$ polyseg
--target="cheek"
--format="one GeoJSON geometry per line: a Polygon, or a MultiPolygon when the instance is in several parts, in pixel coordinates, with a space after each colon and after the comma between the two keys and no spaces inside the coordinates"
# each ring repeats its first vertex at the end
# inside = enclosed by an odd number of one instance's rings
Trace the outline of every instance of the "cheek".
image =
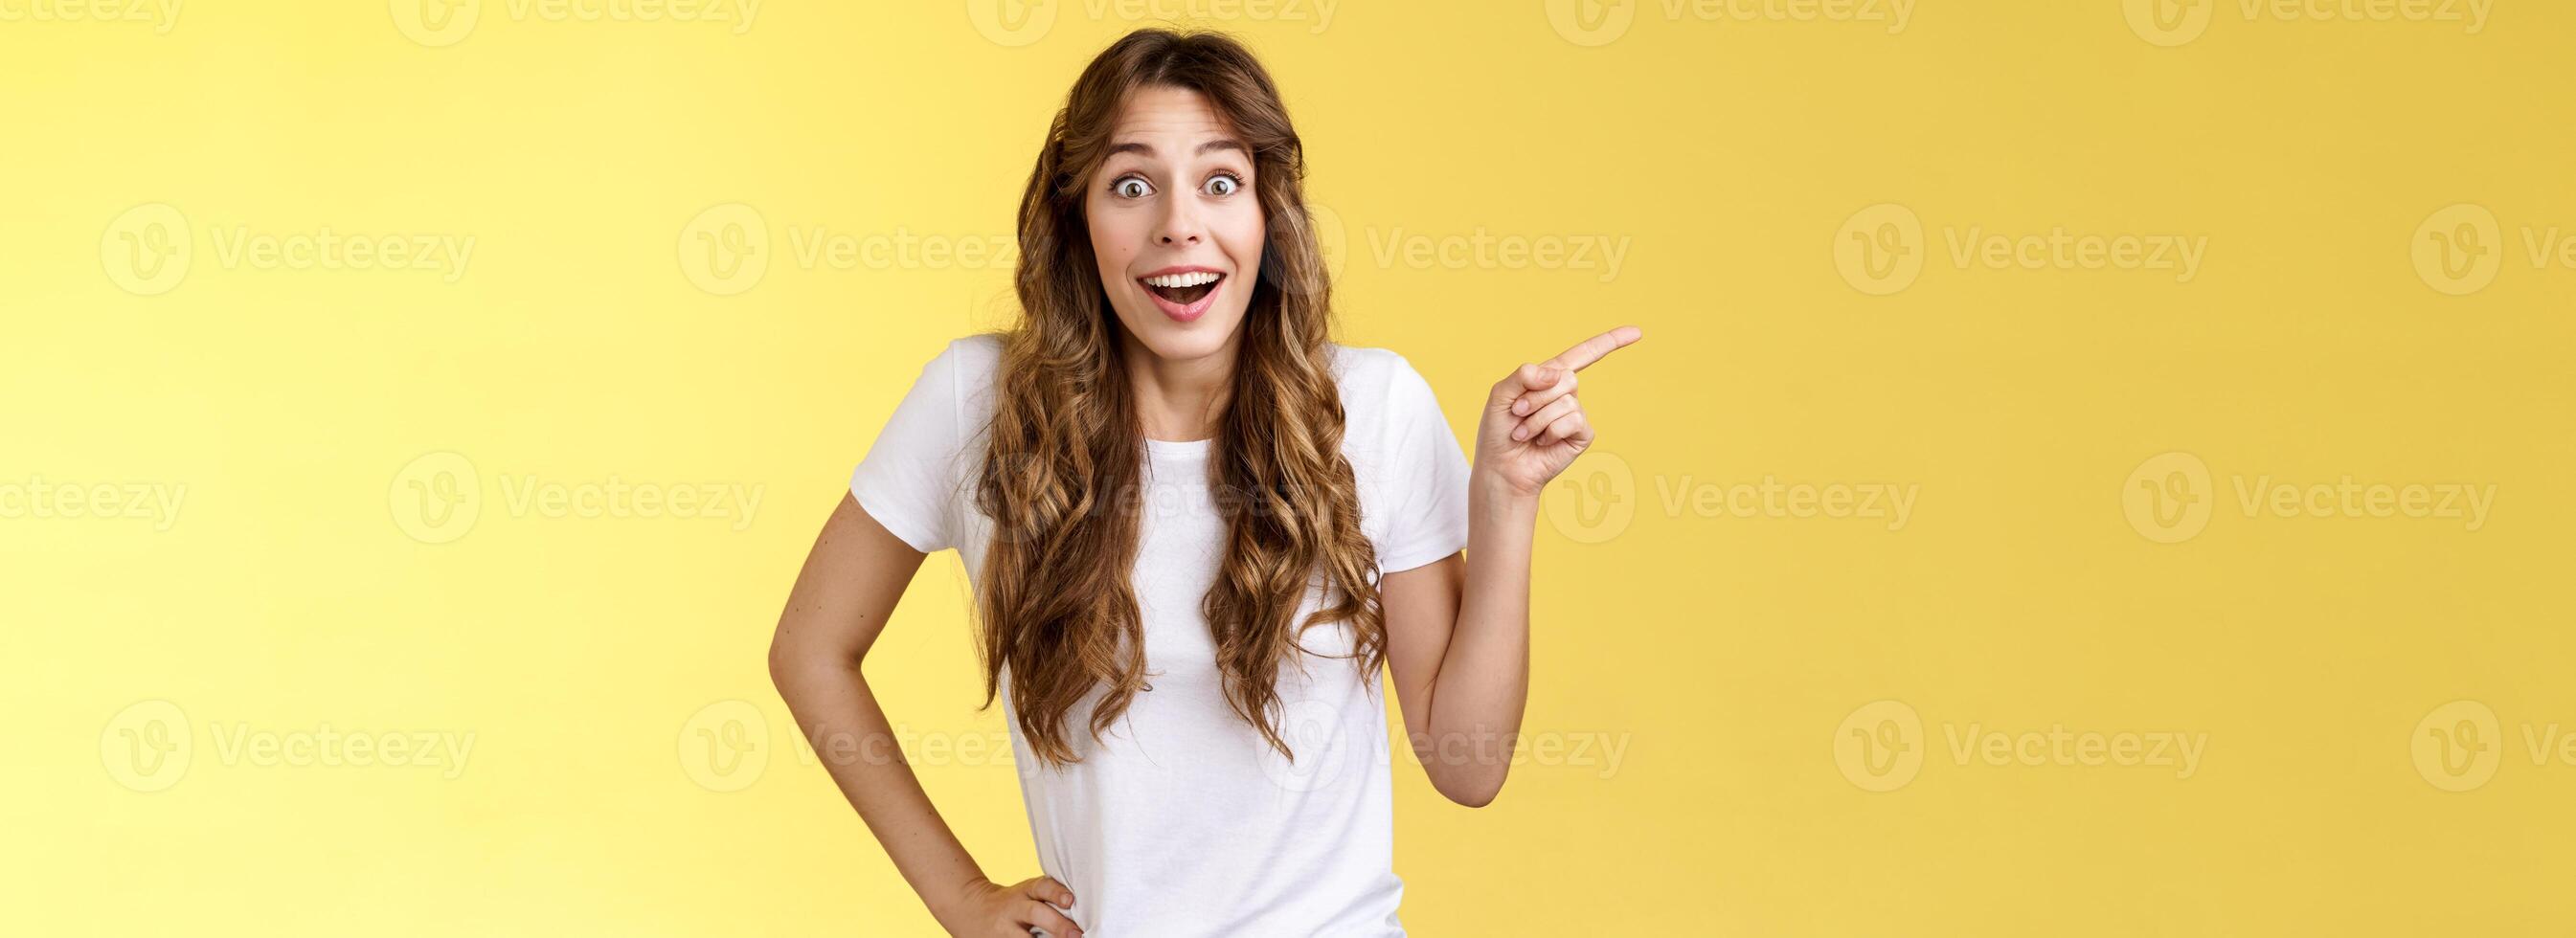
{"type": "Polygon", "coordinates": [[[1086,220],[1093,250],[1105,273],[1123,271],[1138,250],[1139,240],[1130,223],[1123,217],[1134,213],[1103,212],[1096,206],[1088,206],[1086,213],[1086,220]]]}
{"type": "Polygon", "coordinates": [[[1218,224],[1223,225],[1219,242],[1224,245],[1230,258],[1245,270],[1254,269],[1260,260],[1265,243],[1266,231],[1265,218],[1256,205],[1242,212],[1229,214],[1218,224]]]}

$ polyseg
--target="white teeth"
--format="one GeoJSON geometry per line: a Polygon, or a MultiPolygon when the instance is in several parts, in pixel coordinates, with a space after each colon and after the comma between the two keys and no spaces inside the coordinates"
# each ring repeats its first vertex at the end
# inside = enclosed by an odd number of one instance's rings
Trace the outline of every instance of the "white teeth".
{"type": "Polygon", "coordinates": [[[1165,288],[1174,288],[1196,286],[1215,282],[1222,276],[1214,272],[1199,271],[1142,278],[1143,282],[1151,286],[1165,288]]]}

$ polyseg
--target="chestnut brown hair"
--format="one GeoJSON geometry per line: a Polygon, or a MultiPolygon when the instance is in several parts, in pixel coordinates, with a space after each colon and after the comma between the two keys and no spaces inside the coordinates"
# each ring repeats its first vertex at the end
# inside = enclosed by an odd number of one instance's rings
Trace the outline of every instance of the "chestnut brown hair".
{"type": "Polygon", "coordinates": [[[1341,452],[1345,416],[1331,369],[1330,285],[1302,192],[1303,148],[1271,77],[1246,48],[1224,35],[1148,29],[1127,34],[1087,65],[1052,123],[1020,204],[1016,290],[1024,316],[1004,338],[994,414],[976,488],[977,505],[996,525],[978,588],[988,707],[1007,672],[1021,735],[1048,765],[1080,761],[1066,725],[1070,711],[1096,687],[1104,688],[1086,727],[1095,741],[1123,714],[1145,682],[1143,626],[1131,577],[1141,531],[1138,504],[1145,442],[1124,365],[1120,326],[1100,280],[1084,214],[1086,188],[1105,158],[1118,109],[1140,87],[1171,87],[1199,93],[1252,154],[1254,191],[1268,231],[1224,411],[1210,453],[1210,484],[1227,493],[1225,559],[1202,604],[1230,706],[1275,749],[1294,758],[1279,731],[1278,673],[1308,651],[1297,639],[1310,627],[1340,623],[1351,629],[1353,662],[1372,683],[1384,658],[1385,636],[1372,544],[1361,532],[1355,473],[1341,452]],[[1319,607],[1301,623],[1297,613],[1311,595],[1319,607]]]}

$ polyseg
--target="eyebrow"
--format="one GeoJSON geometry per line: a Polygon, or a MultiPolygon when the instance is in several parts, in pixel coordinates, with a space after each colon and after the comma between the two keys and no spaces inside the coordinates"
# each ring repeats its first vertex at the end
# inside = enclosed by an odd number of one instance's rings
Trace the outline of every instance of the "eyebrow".
{"type": "MultiPolygon", "coordinates": [[[[1196,148],[1196,153],[1203,154],[1218,150],[1234,150],[1240,152],[1249,152],[1241,142],[1230,138],[1207,141],[1196,148]]],[[[1136,153],[1150,158],[1154,156],[1156,151],[1149,144],[1131,141],[1112,145],[1104,156],[1130,152],[1136,153]]]]}

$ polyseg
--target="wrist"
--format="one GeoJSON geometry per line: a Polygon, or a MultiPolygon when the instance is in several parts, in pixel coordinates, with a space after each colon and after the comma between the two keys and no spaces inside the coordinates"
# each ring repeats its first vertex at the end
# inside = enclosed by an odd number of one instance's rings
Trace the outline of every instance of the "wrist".
{"type": "Polygon", "coordinates": [[[925,896],[925,904],[935,919],[948,926],[959,912],[972,906],[973,900],[983,892],[997,885],[985,876],[979,874],[956,884],[939,896],[925,896]]]}
{"type": "Polygon", "coordinates": [[[1497,473],[1479,469],[1471,473],[1469,492],[1471,513],[1481,517],[1498,513],[1511,514],[1526,512],[1535,517],[1539,493],[1534,490],[1525,490],[1497,473]]]}

